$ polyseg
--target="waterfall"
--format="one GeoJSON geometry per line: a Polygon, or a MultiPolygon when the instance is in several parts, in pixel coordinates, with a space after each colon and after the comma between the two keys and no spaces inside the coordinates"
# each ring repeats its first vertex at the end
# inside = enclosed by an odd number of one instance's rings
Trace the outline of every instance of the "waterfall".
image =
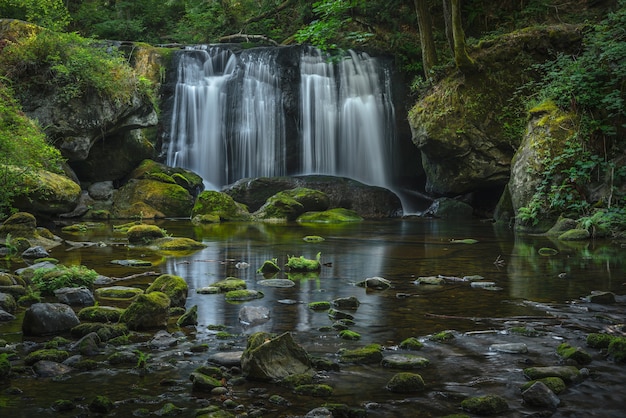
{"type": "Polygon", "coordinates": [[[395,139],[394,105],[392,101],[389,71],[367,54],[351,51],[336,63],[317,50],[305,50],[302,57],[301,68],[302,135],[302,172],[338,175],[352,178],[367,184],[390,187],[393,150],[395,139]]]}
{"type": "Polygon", "coordinates": [[[203,177],[207,187],[215,190],[242,178],[299,174],[323,174],[349,177],[371,185],[391,187],[395,137],[395,118],[391,92],[390,70],[378,60],[366,54],[352,51],[339,58],[332,59],[317,49],[296,47],[260,48],[239,51],[220,45],[182,50],[178,66],[169,142],[163,146],[167,154],[167,164],[191,169],[203,177]]]}

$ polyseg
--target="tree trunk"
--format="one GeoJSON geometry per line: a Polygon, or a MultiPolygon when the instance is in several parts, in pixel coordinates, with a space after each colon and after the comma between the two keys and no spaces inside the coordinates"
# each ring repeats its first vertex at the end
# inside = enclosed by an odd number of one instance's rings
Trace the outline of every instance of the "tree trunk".
{"type": "Polygon", "coordinates": [[[446,38],[448,42],[451,53],[454,51],[454,40],[452,26],[451,0],[443,0],[442,3],[446,38]]]}
{"type": "Polygon", "coordinates": [[[474,62],[469,56],[466,50],[465,37],[462,25],[462,22],[460,0],[451,0],[452,24],[454,43],[454,57],[457,68],[463,72],[471,70],[474,66],[474,62]]]}
{"type": "Polygon", "coordinates": [[[432,67],[437,64],[437,57],[432,30],[432,20],[426,0],[414,0],[414,3],[417,15],[422,55],[422,59],[425,78],[429,80],[432,67]]]}

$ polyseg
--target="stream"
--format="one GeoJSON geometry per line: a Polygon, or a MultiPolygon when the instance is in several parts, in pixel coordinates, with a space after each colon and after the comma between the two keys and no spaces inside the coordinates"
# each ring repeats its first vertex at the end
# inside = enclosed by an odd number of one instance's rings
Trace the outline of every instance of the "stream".
{"type": "MultiPolygon", "coordinates": [[[[51,232],[67,240],[97,242],[102,245],[79,248],[63,245],[51,250],[50,255],[66,265],[82,264],[107,277],[139,276],[118,284],[146,288],[154,276],[140,276],[144,272],[169,273],[183,277],[190,286],[186,307],[198,306],[198,326],[179,330],[173,322],[168,330],[179,340],[175,347],[151,351],[144,341],[134,347],[150,353],[147,371],[140,373],[134,367],[114,368],[106,364],[106,356],[116,349],[110,346],[94,359],[102,365],[93,371],[73,372],[60,378],[48,379],[21,375],[0,387],[0,416],[5,417],[59,416],[97,416],[86,408],[93,396],[105,395],[115,402],[115,409],[105,416],[159,416],[166,402],[179,406],[178,416],[194,416],[197,409],[234,399],[233,415],[248,416],[296,417],[327,403],[347,405],[373,417],[439,417],[462,412],[460,404],[465,397],[497,393],[507,400],[510,410],[499,417],[545,416],[541,410],[523,404],[520,388],[527,380],[522,370],[531,365],[560,365],[555,348],[563,342],[585,349],[593,358],[584,382],[569,386],[559,396],[562,404],[550,415],[556,417],[624,417],[626,365],[607,359],[601,351],[584,345],[587,333],[616,330],[624,323],[626,270],[624,248],[608,239],[566,243],[546,236],[515,234],[508,228],[477,221],[459,223],[418,217],[331,226],[313,226],[296,224],[226,223],[196,227],[187,220],[165,220],[155,222],[169,234],[203,241],[207,248],[187,255],[165,255],[144,247],[126,246],[125,236],[114,234],[112,224],[80,234],[64,234],[58,227],[51,232]],[[280,385],[237,378],[227,384],[228,394],[219,396],[191,391],[190,373],[215,353],[243,351],[248,335],[260,331],[277,334],[289,332],[309,354],[338,363],[337,351],[376,343],[384,346],[384,356],[403,351],[397,346],[408,337],[416,337],[425,344],[417,354],[430,360],[428,367],[415,371],[423,377],[427,389],[417,394],[394,394],[385,388],[388,381],[398,371],[375,364],[339,364],[340,371],[321,371],[316,378],[334,389],[327,399],[300,395],[280,385]],[[285,265],[288,255],[312,258],[321,253],[322,271],[298,276],[280,271],[274,278],[291,278],[296,284],[287,288],[267,287],[258,282],[265,277],[256,271],[266,260],[277,259],[278,265],[285,265]],[[326,312],[312,311],[307,303],[354,296],[360,303],[350,329],[362,335],[359,341],[344,340],[328,328],[333,322],[326,312]],[[245,280],[249,289],[262,291],[264,298],[240,303],[227,302],[222,294],[200,294],[195,291],[230,276],[245,280]],[[268,322],[247,328],[238,321],[239,310],[245,305],[268,307],[271,314],[268,322]],[[609,305],[590,304],[583,299],[594,290],[615,292],[617,303],[609,305]],[[516,354],[496,352],[489,348],[498,343],[526,343],[529,353],[516,354]],[[392,287],[384,290],[365,289],[356,284],[372,276],[390,280],[392,287]],[[50,408],[56,399],[74,399],[78,408],[62,414],[50,408]],[[441,276],[449,278],[443,286],[416,284],[418,277],[441,276]],[[150,267],[124,267],[111,260],[136,259],[152,262],[150,267]],[[486,289],[457,279],[477,275],[494,284],[486,289]],[[449,329],[455,338],[444,343],[432,341],[429,336],[449,329]],[[536,330],[538,336],[522,335],[511,331],[515,326],[536,330]],[[231,338],[220,339],[212,326],[224,326],[231,338]],[[269,402],[272,394],[285,398],[285,405],[269,402]],[[306,242],[305,236],[323,236],[323,242],[306,242]],[[540,255],[541,248],[556,249],[556,255],[540,255]],[[205,344],[208,350],[198,353],[192,347],[205,344]],[[19,394],[6,390],[10,387],[20,388],[19,394]]],[[[46,340],[22,337],[20,326],[23,308],[17,320],[0,324],[0,337],[22,350],[46,340]]],[[[5,267],[14,270],[24,265],[15,263],[5,267]]]]}

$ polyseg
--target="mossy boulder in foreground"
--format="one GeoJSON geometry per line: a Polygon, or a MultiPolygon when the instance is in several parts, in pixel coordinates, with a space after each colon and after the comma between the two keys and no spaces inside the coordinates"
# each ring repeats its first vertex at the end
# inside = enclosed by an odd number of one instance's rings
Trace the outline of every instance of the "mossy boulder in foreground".
{"type": "Polygon", "coordinates": [[[309,373],[313,372],[308,354],[301,346],[297,344],[290,333],[286,333],[282,334],[277,337],[273,337],[269,334],[265,333],[256,333],[249,337],[248,342],[241,359],[241,364],[242,370],[245,376],[250,379],[270,381],[271,380],[280,380],[290,375],[296,374],[309,373]]]}
{"type": "Polygon", "coordinates": [[[397,393],[413,393],[422,391],[425,387],[425,384],[422,378],[419,374],[406,372],[402,372],[397,374],[393,376],[387,384],[387,389],[392,392],[397,393]]]}
{"type": "Polygon", "coordinates": [[[466,399],[461,402],[461,407],[468,412],[480,415],[497,415],[506,412],[509,408],[508,404],[505,399],[497,395],[484,395],[486,396],[472,397],[466,399]]]}
{"type": "Polygon", "coordinates": [[[243,221],[250,220],[251,216],[245,206],[236,202],[227,194],[215,191],[204,191],[199,194],[193,207],[191,215],[195,223],[206,223],[207,216],[211,216],[210,220],[215,221],[217,217],[221,221],[243,221]]]}
{"type": "Polygon", "coordinates": [[[193,197],[187,190],[179,185],[152,179],[133,179],[119,189],[114,198],[113,205],[113,213],[116,218],[147,218],[182,217],[189,217],[193,207],[193,197]]]}

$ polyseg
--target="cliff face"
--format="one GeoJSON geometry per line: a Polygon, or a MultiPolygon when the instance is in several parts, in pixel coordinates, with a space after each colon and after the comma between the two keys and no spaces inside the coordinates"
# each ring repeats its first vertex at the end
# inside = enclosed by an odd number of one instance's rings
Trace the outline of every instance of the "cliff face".
{"type": "Polygon", "coordinates": [[[502,187],[509,182],[511,159],[522,140],[523,126],[518,126],[524,111],[521,101],[520,90],[533,76],[528,70],[534,63],[540,63],[554,57],[557,52],[569,52],[579,48],[582,40],[581,27],[569,25],[561,25],[551,27],[531,28],[511,33],[498,38],[480,43],[472,53],[477,68],[471,72],[451,74],[433,86],[431,90],[415,104],[408,114],[414,143],[421,150],[423,167],[426,173],[426,191],[435,194],[452,196],[473,192],[478,190],[502,187]]]}

